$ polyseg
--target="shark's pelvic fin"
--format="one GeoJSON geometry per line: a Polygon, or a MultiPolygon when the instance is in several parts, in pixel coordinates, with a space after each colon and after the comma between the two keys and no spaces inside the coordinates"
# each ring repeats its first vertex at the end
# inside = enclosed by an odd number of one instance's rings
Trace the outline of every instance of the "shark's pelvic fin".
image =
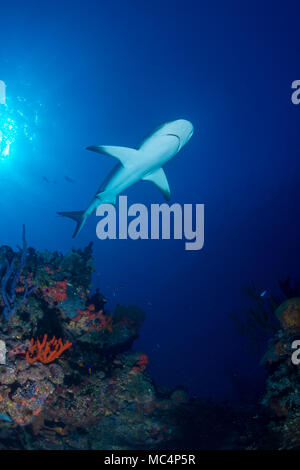
{"type": "Polygon", "coordinates": [[[144,177],[143,178],[144,181],[149,181],[153,182],[162,193],[167,201],[170,200],[170,196],[171,196],[169,184],[163,168],[160,168],[149,174],[144,177]]]}
{"type": "Polygon", "coordinates": [[[72,212],[58,212],[58,215],[64,216],[72,219],[76,221],[77,224],[73,235],[73,238],[77,237],[76,236],[83,227],[85,223],[87,218],[84,214],[84,211],[76,211],[72,212]]]}
{"type": "Polygon", "coordinates": [[[86,148],[89,150],[94,151],[98,153],[112,156],[118,159],[124,167],[127,167],[136,162],[138,151],[135,149],[125,147],[113,146],[91,146],[86,148]]]}

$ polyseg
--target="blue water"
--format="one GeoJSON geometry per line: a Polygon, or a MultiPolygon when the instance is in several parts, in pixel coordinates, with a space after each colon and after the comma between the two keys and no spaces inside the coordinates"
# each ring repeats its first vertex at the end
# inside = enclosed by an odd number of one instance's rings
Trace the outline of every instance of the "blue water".
{"type": "MultiPolygon", "coordinates": [[[[1,6],[0,79],[7,83],[7,98],[17,125],[17,134],[8,157],[0,163],[0,213],[1,221],[0,244],[20,245],[22,223],[26,224],[28,242],[37,249],[69,251],[73,246],[83,247],[93,240],[97,272],[93,282],[108,299],[110,310],[118,303],[138,305],[146,311],[147,318],[135,347],[150,356],[150,372],[159,384],[172,386],[183,384],[193,393],[212,396],[217,399],[235,399],[235,393],[228,373],[229,369],[259,387],[264,381],[258,357],[247,354],[244,338],[237,334],[229,313],[243,312],[249,304],[240,289],[253,280],[263,290],[276,289],[276,279],[285,275],[297,276],[299,265],[299,144],[300,108],[291,103],[291,83],[300,77],[298,7],[296,1],[284,6],[269,1],[257,2],[152,0],[148,2],[133,1],[19,1],[1,6]],[[78,238],[72,241],[73,221],[57,217],[56,211],[84,209],[115,162],[112,158],[85,151],[87,145],[107,144],[133,147],[160,123],[184,117],[194,124],[194,136],[178,156],[165,167],[174,203],[205,203],[205,247],[199,251],[186,252],[182,241],[162,241],[98,240],[95,233],[96,217],[92,215],[78,238]]],[[[162,195],[149,183],[138,183],[127,191],[129,203],[163,203],[162,195]]]]}

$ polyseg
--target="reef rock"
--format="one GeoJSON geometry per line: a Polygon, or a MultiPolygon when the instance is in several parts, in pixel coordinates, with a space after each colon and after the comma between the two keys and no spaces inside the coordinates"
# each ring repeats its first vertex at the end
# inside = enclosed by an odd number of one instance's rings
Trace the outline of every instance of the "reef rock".
{"type": "Polygon", "coordinates": [[[159,448],[183,438],[187,419],[182,417],[192,416],[185,410],[190,406],[190,397],[182,390],[172,390],[161,397],[147,372],[148,356],[142,353],[131,353],[129,349],[145,319],[145,313],[136,306],[118,306],[112,314],[106,308],[106,298],[97,290],[91,293],[92,274],[94,270],[91,244],[84,250],[75,250],[65,255],[55,252],[39,252],[27,246],[23,238],[25,252],[15,253],[7,247],[0,248],[3,263],[0,277],[11,275],[7,282],[9,292],[14,286],[13,302],[7,318],[3,315],[6,299],[0,297],[0,329],[3,339],[0,343],[0,358],[7,361],[0,366],[0,448],[6,448],[8,440],[11,448],[42,449],[72,449],[159,448]],[[21,268],[7,273],[5,260],[7,256],[21,268]],[[24,429],[21,434],[14,431],[20,426],[24,429]]]}

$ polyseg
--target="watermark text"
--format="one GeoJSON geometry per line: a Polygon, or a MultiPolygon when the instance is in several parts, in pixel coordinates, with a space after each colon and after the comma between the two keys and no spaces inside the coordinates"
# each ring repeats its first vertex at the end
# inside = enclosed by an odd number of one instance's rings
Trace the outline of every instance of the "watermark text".
{"type": "Polygon", "coordinates": [[[203,248],[204,242],[204,204],[185,204],[181,205],[177,203],[170,205],[165,203],[161,204],[151,204],[150,210],[143,204],[137,203],[133,204],[128,207],[127,200],[127,196],[119,196],[118,211],[113,204],[102,204],[97,207],[96,215],[102,219],[97,223],[96,230],[97,237],[101,240],[114,239],[149,240],[169,240],[172,238],[176,240],[185,240],[185,250],[199,250],[203,248]]]}

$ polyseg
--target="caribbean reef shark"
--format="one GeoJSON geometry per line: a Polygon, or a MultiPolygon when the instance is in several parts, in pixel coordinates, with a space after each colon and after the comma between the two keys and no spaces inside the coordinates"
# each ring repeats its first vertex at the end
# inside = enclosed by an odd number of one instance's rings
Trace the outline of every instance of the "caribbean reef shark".
{"type": "Polygon", "coordinates": [[[187,120],[179,119],[162,125],[154,131],[151,135],[144,139],[137,149],[117,146],[107,146],[103,145],[86,147],[87,149],[101,154],[109,155],[118,159],[119,161],[104,181],[100,187],[86,210],[73,212],[58,212],[58,214],[75,220],[77,224],[73,238],[80,232],[86,221],[88,216],[92,214],[100,204],[105,203],[115,204],[117,196],[129,187],[140,180],[153,182],[163,194],[167,201],[170,199],[170,190],[167,178],[162,166],[176,155],[189,140],[193,134],[193,125],[187,120]]]}

